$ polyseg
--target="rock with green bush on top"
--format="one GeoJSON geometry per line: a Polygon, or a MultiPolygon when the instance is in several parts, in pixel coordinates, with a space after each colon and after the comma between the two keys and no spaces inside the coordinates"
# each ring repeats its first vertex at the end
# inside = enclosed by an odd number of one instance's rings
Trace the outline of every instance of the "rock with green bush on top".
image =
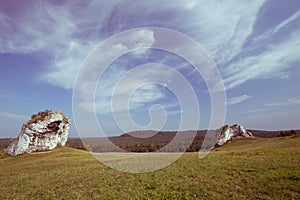
{"type": "Polygon", "coordinates": [[[9,146],[5,150],[8,154],[14,156],[26,153],[30,153],[39,151],[43,151],[52,150],[59,146],[63,146],[66,144],[68,137],[70,123],[70,119],[66,118],[63,112],[58,110],[54,111],[46,110],[33,115],[32,115],[30,120],[25,124],[23,125],[19,135],[17,139],[13,140],[9,146]]]}

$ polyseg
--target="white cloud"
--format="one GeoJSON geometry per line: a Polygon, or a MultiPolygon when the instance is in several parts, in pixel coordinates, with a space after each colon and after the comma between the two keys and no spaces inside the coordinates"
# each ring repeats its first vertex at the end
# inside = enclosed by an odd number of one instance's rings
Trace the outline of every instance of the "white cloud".
{"type": "Polygon", "coordinates": [[[155,41],[154,36],[152,31],[147,29],[140,29],[133,32],[126,34],[125,38],[118,36],[114,37],[105,47],[100,47],[94,50],[87,61],[77,79],[80,83],[76,89],[80,92],[81,101],[79,104],[85,111],[93,111],[94,105],[93,98],[96,91],[96,100],[95,105],[96,111],[100,114],[106,114],[111,112],[110,106],[113,105],[114,112],[128,111],[128,102],[130,98],[128,95],[133,94],[131,98],[134,102],[136,106],[141,106],[145,103],[154,101],[161,98],[164,96],[160,89],[156,86],[144,85],[154,79],[161,79],[163,76],[160,71],[155,70],[150,67],[138,72],[134,70],[126,69],[126,66],[116,65],[106,66],[106,63],[111,62],[115,57],[137,48],[146,47],[150,47],[155,41]],[[99,85],[97,85],[98,79],[100,80],[99,85]],[[104,70],[106,70],[104,74],[101,74],[104,70]]]}
{"type": "Polygon", "coordinates": [[[200,1],[195,0],[186,0],[184,1],[185,3],[184,8],[187,9],[191,9],[195,7],[199,2],[200,1]]]}
{"type": "Polygon", "coordinates": [[[222,66],[232,59],[235,56],[240,53],[246,40],[251,33],[256,22],[258,13],[264,2],[259,0],[253,1],[238,1],[234,0],[229,2],[223,3],[212,1],[200,1],[197,5],[192,16],[193,19],[189,21],[191,30],[192,29],[196,31],[191,31],[195,39],[200,42],[212,57],[218,66],[222,66]]]}
{"type": "Polygon", "coordinates": [[[13,2],[7,3],[16,9],[12,12],[3,10],[0,14],[0,25],[2,32],[0,39],[0,53],[31,53],[39,50],[50,51],[62,42],[71,36],[69,35],[75,32],[76,27],[69,18],[70,10],[63,7],[55,6],[45,1],[38,1],[33,4],[18,7],[13,5],[13,2]],[[15,13],[19,13],[16,16],[15,13]]]}
{"type": "Polygon", "coordinates": [[[181,114],[185,111],[181,110],[174,110],[170,111],[167,111],[167,114],[170,115],[176,115],[181,114]]]}
{"type": "Polygon", "coordinates": [[[146,103],[155,101],[160,99],[165,98],[165,96],[157,86],[153,84],[149,84],[149,85],[142,86],[142,87],[135,91],[131,97],[130,102],[135,103],[146,103]]]}
{"type": "MultiPolygon", "coordinates": [[[[40,1],[35,4],[24,4],[24,7],[16,8],[16,14],[7,12],[4,8],[0,8],[0,27],[1,31],[0,48],[0,53],[26,53],[46,51],[53,60],[48,62],[45,74],[41,75],[39,79],[66,89],[71,89],[79,69],[86,55],[100,42],[117,32],[131,28],[148,26],[157,26],[173,28],[187,34],[199,42],[208,52],[216,62],[224,78],[226,89],[234,89],[249,80],[261,78],[287,78],[287,70],[293,62],[299,61],[300,49],[300,29],[280,41],[265,47],[265,51],[256,55],[247,55],[245,45],[248,39],[253,33],[258,15],[265,2],[260,0],[250,1],[244,1],[234,0],[224,3],[213,1],[175,1],[169,4],[164,4],[156,0],[149,2],[144,1],[136,2],[108,1],[104,3],[100,1],[94,0],[87,2],[66,1],[59,6],[45,1],[40,1]],[[233,59],[242,52],[246,52],[239,60],[233,59]],[[231,61],[230,65],[226,65],[231,61]]],[[[90,91],[95,86],[94,82],[98,79],[97,68],[108,59],[112,58],[118,53],[145,46],[150,47],[155,41],[155,34],[150,29],[142,29],[124,38],[119,38],[101,55],[97,55],[94,61],[99,64],[91,68],[84,78],[84,83],[79,87],[82,94],[81,105],[87,110],[92,110],[91,101],[95,91],[90,91]]],[[[123,81],[114,95],[119,98],[117,102],[120,112],[129,103],[122,98],[137,86],[149,81],[151,76],[154,81],[164,78],[172,80],[170,75],[160,71],[153,72],[149,69],[141,74],[132,74],[131,81],[123,81]]],[[[97,95],[96,109],[105,112],[115,84],[128,69],[124,66],[118,66],[104,77],[102,82],[98,89],[97,95]]],[[[140,103],[157,99],[163,98],[165,92],[157,87],[152,90],[140,90],[133,96],[133,100],[140,103]]],[[[298,11],[272,29],[253,39],[257,43],[277,33],[299,17],[300,13],[298,11]]],[[[247,94],[229,99],[229,105],[242,102],[250,98],[247,94]]],[[[193,49],[186,49],[182,46],[182,50],[199,59],[199,55],[194,55],[193,49]]],[[[186,70],[186,66],[179,66],[179,70],[186,70]]],[[[141,52],[136,55],[141,56],[141,52]]]]}
{"type": "Polygon", "coordinates": [[[180,104],[176,102],[177,103],[171,103],[165,104],[162,106],[166,109],[171,109],[175,108],[180,107],[180,104]]]}
{"type": "Polygon", "coordinates": [[[283,106],[296,105],[300,105],[300,99],[298,98],[291,98],[287,100],[282,102],[275,102],[267,104],[265,105],[268,106],[272,107],[277,106],[283,106]]]}
{"type": "Polygon", "coordinates": [[[299,129],[299,120],[300,114],[299,110],[289,111],[291,110],[267,110],[267,111],[259,113],[254,113],[249,115],[245,115],[243,119],[241,119],[241,123],[247,125],[247,127],[262,130],[284,130],[299,129]]]}
{"type": "MultiPolygon", "coordinates": [[[[252,31],[252,27],[256,20],[256,16],[260,8],[264,2],[260,1],[242,2],[234,0],[229,3],[218,3],[211,1],[197,1],[193,0],[185,1],[175,1],[170,4],[161,4],[161,1],[141,2],[137,3],[117,1],[111,1],[103,3],[95,0],[89,2],[81,3],[79,7],[76,1],[62,3],[59,6],[48,2],[40,1],[32,5],[28,4],[21,10],[15,10],[20,14],[16,15],[0,10],[0,25],[2,32],[0,39],[0,52],[5,53],[29,53],[42,50],[48,52],[55,58],[54,62],[48,66],[49,70],[41,79],[53,84],[67,89],[72,87],[76,74],[83,60],[89,51],[99,42],[112,34],[128,28],[157,24],[159,19],[159,26],[179,26],[179,30],[189,33],[205,47],[219,65],[229,60],[239,52],[246,39],[252,31]],[[168,17],[167,13],[170,13],[181,18],[173,18],[169,21],[161,20],[164,16],[168,17]],[[189,11],[182,10],[182,7],[187,9],[189,11]],[[134,17],[133,21],[129,20],[134,17]],[[132,13],[136,13],[137,17],[132,13]]],[[[141,30],[135,37],[149,38],[153,37],[149,31],[141,30]]],[[[134,44],[138,47],[145,44],[134,44]]],[[[133,38],[128,38],[129,42],[133,38]]]]}
{"type": "Polygon", "coordinates": [[[260,108],[247,111],[247,113],[251,114],[254,113],[266,113],[267,110],[267,112],[274,111],[276,109],[278,108],[276,107],[291,106],[300,105],[300,98],[291,98],[284,101],[280,102],[274,102],[266,104],[265,107],[260,108]]]}
{"type": "Polygon", "coordinates": [[[294,104],[300,104],[300,98],[296,99],[298,98],[292,98],[288,100],[289,103],[294,104]]]}
{"type": "MultiPolygon", "coordinates": [[[[237,0],[233,0],[229,3],[217,3],[213,1],[191,1],[175,1],[170,4],[162,4],[158,1],[136,3],[131,5],[131,2],[111,1],[103,3],[96,1],[81,3],[79,7],[75,1],[62,3],[60,6],[47,2],[41,1],[33,5],[28,5],[22,10],[17,10],[20,14],[15,16],[7,12],[0,12],[0,26],[3,31],[0,41],[0,52],[21,53],[28,53],[41,50],[50,53],[54,59],[53,63],[49,63],[47,73],[39,77],[39,79],[66,89],[72,88],[78,70],[88,52],[103,39],[119,31],[138,26],[145,26],[155,24],[158,19],[154,14],[155,13],[163,18],[165,13],[170,13],[181,18],[173,18],[167,22],[160,19],[160,26],[164,26],[168,27],[169,24],[178,27],[182,31],[192,36],[206,48],[218,65],[223,65],[235,56],[240,52],[246,39],[253,32],[252,28],[255,24],[257,15],[264,2],[259,0],[247,2],[242,2],[237,0]],[[129,20],[133,17],[133,13],[137,14],[138,18],[135,16],[134,22],[129,20]],[[181,10],[182,7],[189,11],[181,10]],[[17,26],[17,31],[12,28],[17,26]],[[88,12],[82,12],[83,9],[88,12]]],[[[135,43],[136,48],[147,45],[151,46],[153,34],[145,29],[138,32],[134,37],[144,38],[144,40],[138,40],[142,43],[135,43]]],[[[127,47],[116,43],[115,49],[127,47]]],[[[129,37],[125,39],[130,42],[134,39],[129,37]]]]}
{"type": "Polygon", "coordinates": [[[110,15],[114,7],[119,1],[109,1],[104,4],[98,1],[94,0],[95,1],[83,2],[78,7],[78,2],[65,2],[58,5],[45,1],[37,1],[32,4],[22,4],[22,6],[16,6],[14,2],[7,2],[7,6],[1,8],[0,9],[0,27],[1,31],[0,44],[0,53],[25,54],[35,52],[46,52],[52,60],[47,61],[44,67],[48,68],[45,73],[37,78],[63,88],[68,89],[72,88],[76,75],[84,59],[92,48],[100,42],[104,38],[99,32],[102,26],[110,15]],[[10,10],[6,10],[6,7],[14,8],[13,12],[10,10]],[[101,12],[98,11],[101,7],[101,12]]]}
{"type": "Polygon", "coordinates": [[[264,112],[270,110],[270,107],[268,107],[264,108],[254,109],[247,111],[247,113],[251,113],[249,114],[254,113],[264,112]]]}
{"type": "Polygon", "coordinates": [[[17,114],[12,113],[0,112],[0,117],[3,117],[15,120],[27,120],[31,117],[28,116],[17,114]]]}
{"type": "Polygon", "coordinates": [[[227,105],[232,105],[241,103],[253,97],[249,96],[250,95],[240,95],[242,96],[233,97],[227,100],[227,105]]]}
{"type": "Polygon", "coordinates": [[[272,78],[277,77],[282,78],[286,74],[286,70],[290,68],[292,63],[299,61],[300,49],[300,37],[298,37],[300,33],[300,29],[294,32],[296,33],[290,35],[287,39],[277,44],[269,45],[268,50],[261,54],[252,56],[248,56],[241,59],[232,64],[225,69],[224,73],[226,77],[224,81],[225,83],[226,89],[232,89],[244,83],[249,80],[253,79],[266,78],[272,78]]]}
{"type": "Polygon", "coordinates": [[[274,28],[273,29],[269,29],[266,33],[264,33],[253,39],[255,41],[259,41],[270,38],[272,36],[277,33],[281,30],[287,25],[295,20],[300,17],[300,11],[299,11],[297,12],[296,12],[289,17],[283,21],[278,25],[274,28]]]}
{"type": "Polygon", "coordinates": [[[64,49],[60,49],[57,54],[56,60],[55,60],[54,64],[46,74],[42,75],[39,79],[44,81],[45,80],[50,83],[57,86],[67,89],[69,89],[73,88],[73,85],[77,74],[80,67],[83,62],[85,57],[88,53],[94,47],[94,43],[82,43],[79,41],[69,41],[71,42],[66,42],[65,47],[64,49]]]}

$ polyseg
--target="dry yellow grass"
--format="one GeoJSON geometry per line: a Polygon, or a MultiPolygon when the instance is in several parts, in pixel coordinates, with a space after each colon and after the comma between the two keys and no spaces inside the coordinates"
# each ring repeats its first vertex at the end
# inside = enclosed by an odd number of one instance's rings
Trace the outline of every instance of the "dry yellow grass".
{"type": "Polygon", "coordinates": [[[300,137],[288,137],[284,138],[264,139],[259,138],[251,139],[240,139],[234,140],[229,144],[210,153],[204,159],[199,159],[199,153],[186,153],[174,163],[165,168],[154,172],[138,174],[126,173],[108,167],[100,163],[88,152],[69,148],[60,148],[48,153],[25,155],[10,158],[1,151],[0,156],[0,199],[300,199],[300,137]]]}

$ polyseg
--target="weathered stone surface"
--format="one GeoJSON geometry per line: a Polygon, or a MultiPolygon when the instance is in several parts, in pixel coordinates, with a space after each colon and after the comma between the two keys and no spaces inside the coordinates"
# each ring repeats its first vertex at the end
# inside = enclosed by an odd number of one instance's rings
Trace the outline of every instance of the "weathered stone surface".
{"type": "Polygon", "coordinates": [[[64,116],[64,114],[60,111],[51,111],[47,110],[34,115],[32,115],[31,119],[25,124],[22,127],[22,129],[17,139],[12,142],[5,151],[10,155],[15,156],[20,154],[29,153],[37,151],[42,151],[51,150],[55,148],[59,145],[64,146],[67,142],[70,123],[70,120],[64,116]]]}
{"type": "Polygon", "coordinates": [[[220,134],[217,139],[216,146],[222,146],[227,142],[231,140],[232,138],[237,137],[253,137],[252,133],[246,130],[243,126],[238,124],[235,124],[231,126],[226,125],[224,126],[223,127],[220,134]]]}

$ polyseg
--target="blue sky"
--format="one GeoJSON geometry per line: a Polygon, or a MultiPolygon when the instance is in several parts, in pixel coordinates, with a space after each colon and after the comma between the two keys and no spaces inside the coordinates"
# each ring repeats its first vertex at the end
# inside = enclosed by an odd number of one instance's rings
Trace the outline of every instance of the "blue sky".
{"type": "MultiPolygon", "coordinates": [[[[126,38],[127,42],[134,41],[137,37],[150,48],[157,40],[156,36],[149,27],[160,27],[175,30],[187,35],[199,43],[215,63],[222,77],[227,98],[225,123],[241,123],[247,128],[275,130],[276,129],[300,129],[300,94],[299,90],[300,80],[300,4],[299,0],[245,1],[198,1],[194,0],[178,1],[117,1],[33,1],[24,3],[14,0],[8,1],[0,0],[0,115],[1,137],[16,137],[22,125],[36,112],[47,109],[60,109],[73,120],[72,99],[74,82],[85,58],[99,43],[117,33],[135,28],[141,28],[137,35],[126,38]]],[[[192,66],[183,59],[168,52],[151,49],[146,49],[123,55],[112,63],[105,72],[97,88],[95,101],[96,113],[100,124],[107,135],[117,135],[125,129],[116,126],[112,113],[119,117],[129,112],[136,124],[147,129],[161,127],[165,130],[178,130],[182,112],[192,113],[189,117],[193,119],[192,107],[189,112],[182,109],[175,94],[166,86],[168,82],[176,82],[179,89],[182,82],[169,71],[160,66],[148,65],[141,71],[132,71],[130,79],[120,79],[136,66],[149,63],[158,63],[175,69],[189,81],[197,97],[201,115],[199,128],[207,128],[211,117],[210,98],[204,78],[194,71],[192,66]],[[120,90],[115,94],[118,99],[115,103],[115,113],[110,112],[111,92],[119,80],[122,80],[120,90]],[[162,112],[162,106],[165,110],[166,123],[162,125],[159,117],[162,112]],[[124,99],[130,92],[129,107],[127,107],[128,99],[124,99]],[[143,84],[151,79],[154,84],[143,84]],[[165,81],[161,85],[157,84],[161,80],[165,81]],[[152,121],[154,126],[147,126],[152,121]]],[[[81,101],[77,106],[84,112],[92,111],[90,101],[81,101]]],[[[95,132],[87,118],[84,136],[92,136],[95,132]]],[[[73,122],[70,136],[78,136],[73,122]]],[[[98,75],[91,69],[89,77],[98,75]]],[[[183,101],[188,103],[190,99],[188,95],[183,101]]],[[[134,126],[127,126],[125,131],[130,130],[134,126]]],[[[179,95],[185,94],[183,88],[179,95]]],[[[98,55],[103,59],[104,55],[98,55]]]]}

